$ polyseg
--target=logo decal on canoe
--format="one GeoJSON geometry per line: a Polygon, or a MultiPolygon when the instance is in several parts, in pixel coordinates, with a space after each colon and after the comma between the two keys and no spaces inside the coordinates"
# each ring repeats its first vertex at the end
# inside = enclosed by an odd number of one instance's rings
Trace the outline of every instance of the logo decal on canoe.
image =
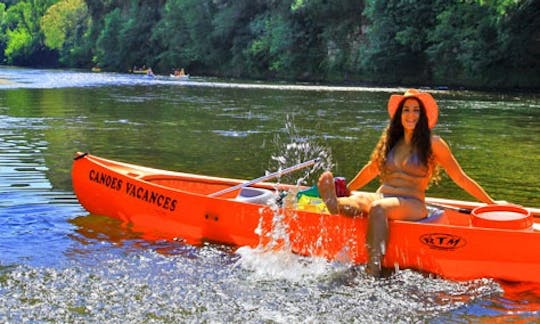
{"type": "Polygon", "coordinates": [[[462,237],[455,235],[443,233],[431,233],[429,234],[425,234],[420,237],[420,241],[424,244],[431,248],[435,249],[444,250],[453,250],[464,247],[466,244],[466,240],[462,237]]]}

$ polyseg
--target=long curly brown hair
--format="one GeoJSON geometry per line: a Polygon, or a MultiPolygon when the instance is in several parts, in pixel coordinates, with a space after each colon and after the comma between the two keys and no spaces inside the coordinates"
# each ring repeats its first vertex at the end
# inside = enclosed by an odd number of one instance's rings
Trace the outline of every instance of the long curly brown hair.
{"type": "MultiPolygon", "coordinates": [[[[427,168],[430,175],[431,181],[437,181],[439,178],[439,169],[434,159],[431,144],[431,130],[428,125],[428,120],[425,108],[421,100],[412,97],[418,101],[420,108],[420,116],[416,126],[413,132],[412,143],[413,150],[418,156],[419,162],[427,168]]],[[[404,135],[404,128],[401,119],[403,107],[405,99],[400,102],[400,103],[394,115],[391,119],[389,124],[382,134],[377,145],[374,150],[371,156],[371,160],[377,164],[380,171],[381,179],[384,178],[386,169],[385,166],[389,153],[404,135]]]]}

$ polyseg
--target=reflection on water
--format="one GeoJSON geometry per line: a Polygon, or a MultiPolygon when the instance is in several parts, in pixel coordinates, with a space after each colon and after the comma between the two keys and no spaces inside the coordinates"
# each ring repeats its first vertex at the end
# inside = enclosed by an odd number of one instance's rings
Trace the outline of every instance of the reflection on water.
{"type": "MultiPolygon", "coordinates": [[[[88,151],[105,157],[159,168],[230,177],[254,179],[269,171],[321,156],[325,166],[350,179],[368,157],[388,119],[383,107],[391,89],[338,88],[232,83],[195,78],[186,83],[159,78],[149,80],[137,75],[0,68],[0,233],[0,322],[267,322],[464,322],[488,320],[533,320],[540,316],[540,291],[526,284],[497,283],[486,278],[467,282],[451,282],[403,269],[378,281],[364,275],[363,267],[290,254],[206,244],[194,247],[179,241],[162,241],[134,231],[133,226],[103,216],[86,214],[71,191],[70,167],[75,151],[88,151]]],[[[540,181],[535,172],[540,166],[540,101],[536,95],[500,95],[460,92],[438,92],[441,106],[440,124],[434,130],[449,142],[463,167],[497,198],[539,208],[538,188],[540,181]]],[[[447,181],[430,191],[431,195],[461,199],[471,199],[447,181]]],[[[280,180],[290,183],[298,181],[299,173],[280,180]]],[[[301,181],[308,183],[317,175],[311,174],[301,181]]]]}

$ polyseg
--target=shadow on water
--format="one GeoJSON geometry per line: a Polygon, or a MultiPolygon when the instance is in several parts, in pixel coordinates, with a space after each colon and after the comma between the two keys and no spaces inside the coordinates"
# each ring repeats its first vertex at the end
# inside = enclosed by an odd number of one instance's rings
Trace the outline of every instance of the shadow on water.
{"type": "MultiPolygon", "coordinates": [[[[73,240],[80,243],[66,253],[72,257],[77,258],[79,254],[92,254],[99,250],[118,249],[122,251],[139,250],[150,250],[165,256],[173,256],[177,255],[189,258],[196,257],[197,251],[203,244],[198,246],[185,243],[178,239],[165,240],[151,233],[139,232],[133,230],[133,224],[127,223],[110,217],[91,214],[83,216],[78,216],[68,221],[75,226],[74,233],[69,235],[73,240]]],[[[229,250],[232,251],[232,248],[226,247],[221,247],[225,251],[229,250]]]]}

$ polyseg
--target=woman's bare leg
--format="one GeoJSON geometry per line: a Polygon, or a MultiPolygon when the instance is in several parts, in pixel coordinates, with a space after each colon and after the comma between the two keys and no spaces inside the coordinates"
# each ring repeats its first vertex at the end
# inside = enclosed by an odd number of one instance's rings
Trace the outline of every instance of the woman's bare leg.
{"type": "Polygon", "coordinates": [[[382,258],[385,254],[389,231],[388,226],[388,220],[384,208],[384,207],[377,205],[371,208],[368,217],[368,224],[366,241],[368,250],[367,272],[376,277],[379,277],[382,269],[382,258]]]}
{"type": "Polygon", "coordinates": [[[363,203],[365,199],[355,196],[337,198],[336,193],[336,186],[334,182],[334,177],[330,171],[325,171],[320,177],[317,186],[319,189],[319,193],[325,204],[331,214],[340,214],[351,217],[360,216],[365,209],[361,207],[367,204],[363,203]]]}
{"type": "Polygon", "coordinates": [[[368,250],[368,255],[367,272],[378,278],[382,269],[382,259],[386,252],[386,247],[389,235],[388,219],[401,219],[416,220],[425,217],[427,213],[425,206],[422,202],[414,199],[394,198],[384,198],[373,202],[368,217],[368,224],[366,241],[368,250]]]}
{"type": "Polygon", "coordinates": [[[338,201],[335,189],[334,178],[330,171],[325,171],[320,177],[318,181],[318,188],[320,195],[324,202],[328,210],[332,214],[338,214],[339,212],[338,201]]]}

